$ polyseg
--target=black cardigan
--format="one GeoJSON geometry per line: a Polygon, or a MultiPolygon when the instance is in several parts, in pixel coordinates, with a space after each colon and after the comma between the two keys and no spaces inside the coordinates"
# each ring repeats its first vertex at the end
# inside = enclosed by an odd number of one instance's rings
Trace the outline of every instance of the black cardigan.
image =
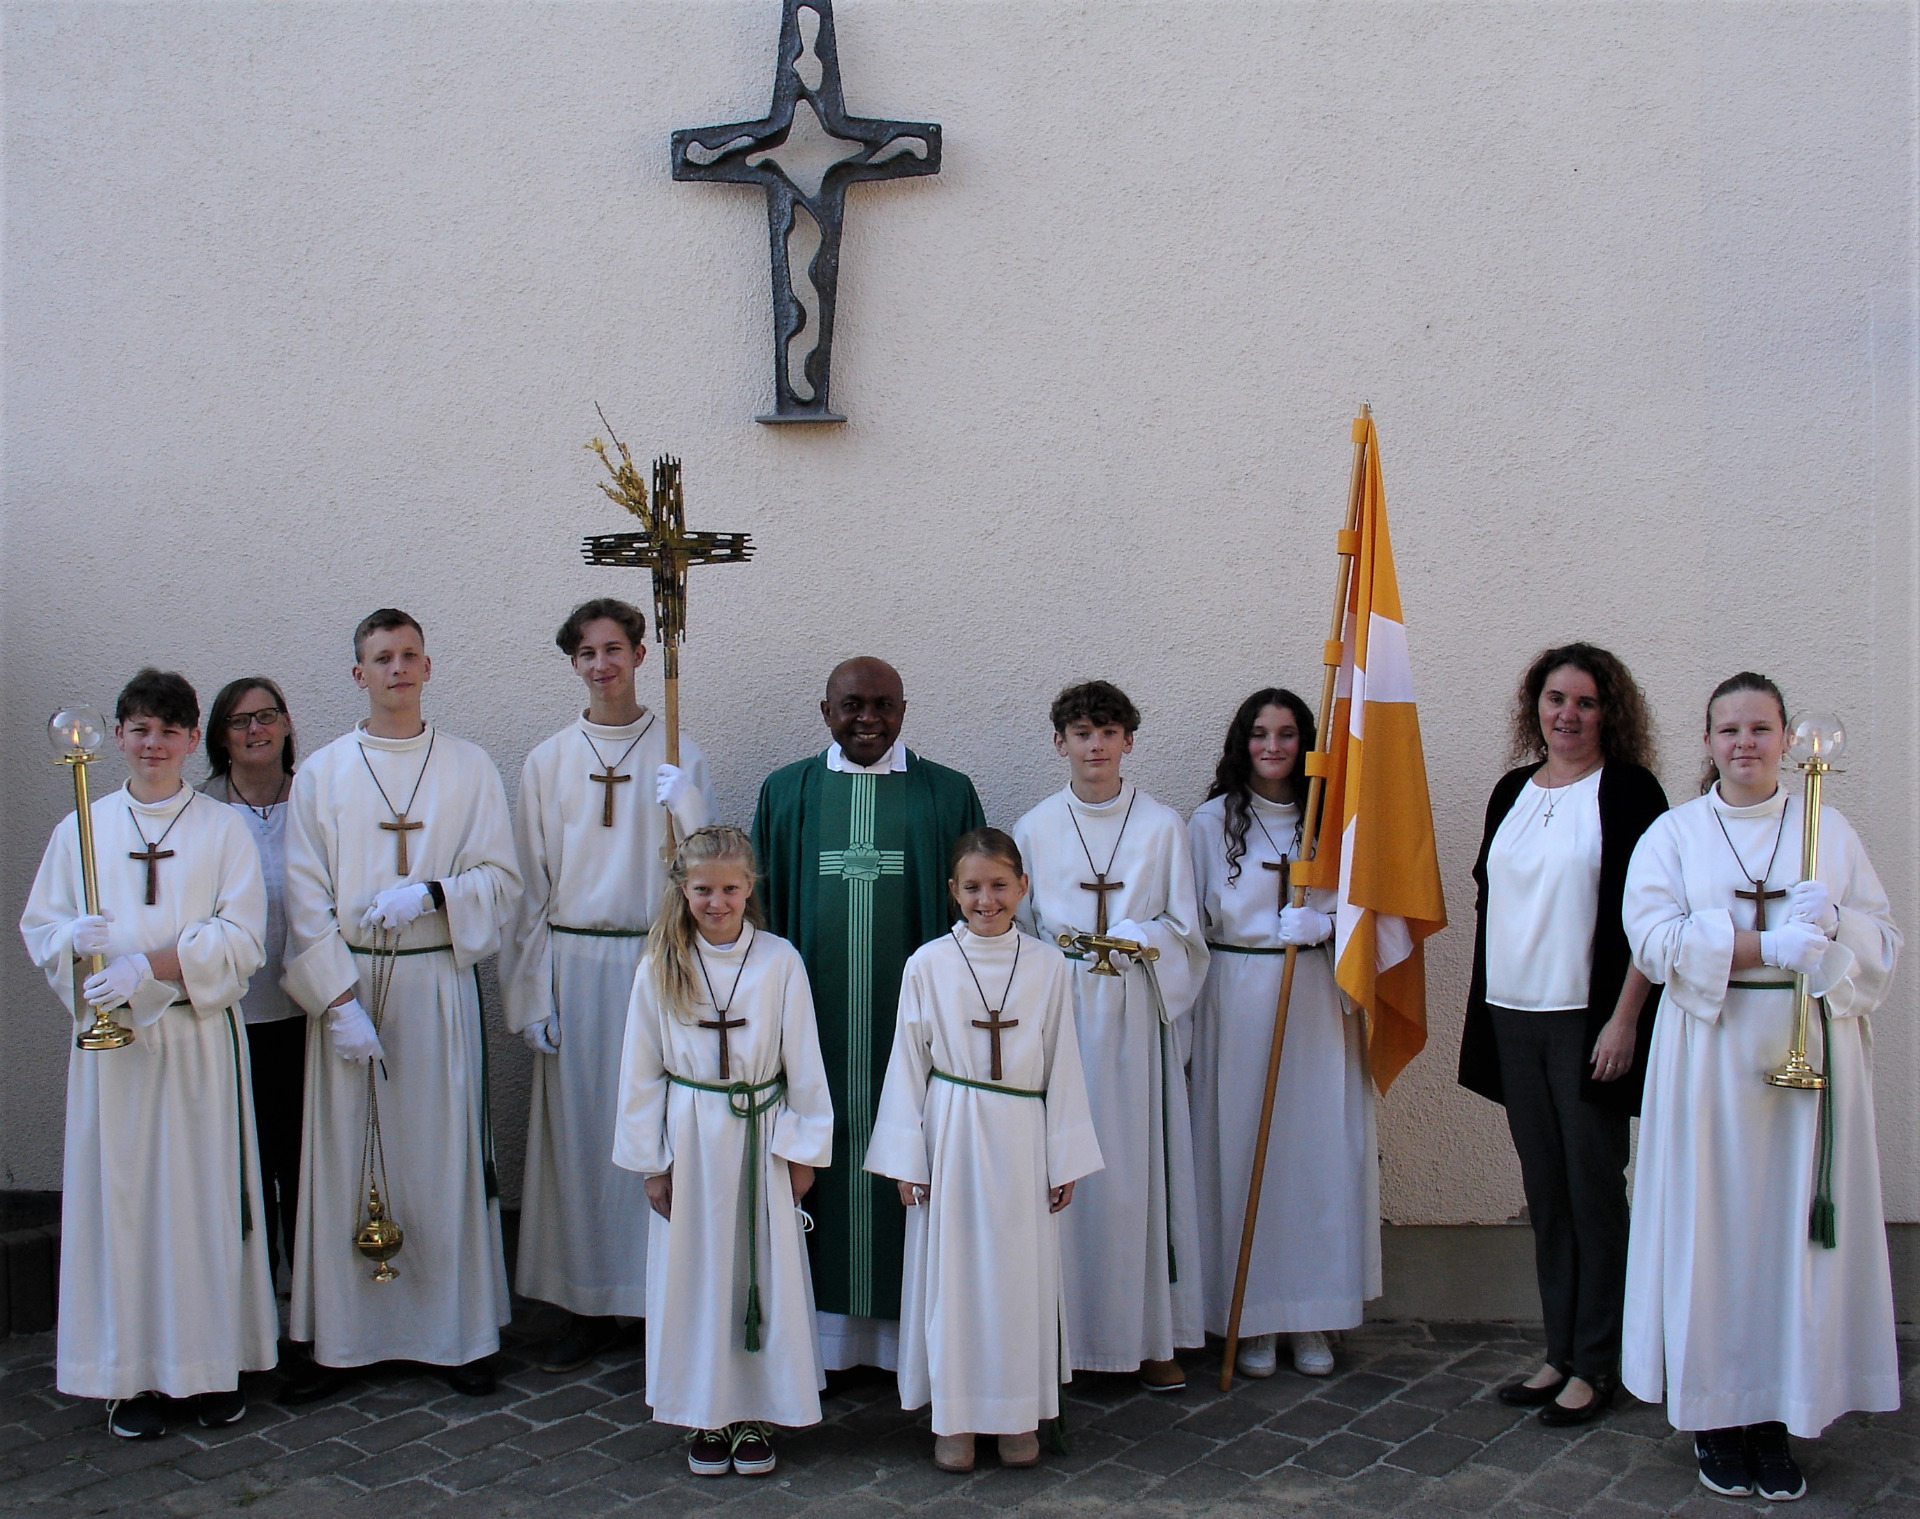
{"type": "MultiPolygon", "coordinates": [[[[1606,764],[1601,773],[1598,799],[1602,839],[1599,885],[1586,1022],[1589,1048],[1612,1015],[1632,959],[1621,919],[1627,865],[1642,834],[1670,805],[1657,778],[1639,765],[1621,762],[1606,764]]],[[[1459,1084],[1495,1102],[1504,1102],[1498,1052],[1485,992],[1487,862],[1492,840],[1525,785],[1541,766],[1536,763],[1509,771],[1497,784],[1488,803],[1483,838],[1473,872],[1476,888],[1476,934],[1472,978],[1459,1059],[1459,1084]]],[[[1627,1075],[1610,1082],[1593,1081],[1590,1069],[1582,1076],[1581,1098],[1603,1108],[1638,1115],[1660,989],[1652,987],[1638,1023],[1633,1066],[1627,1075]]]]}

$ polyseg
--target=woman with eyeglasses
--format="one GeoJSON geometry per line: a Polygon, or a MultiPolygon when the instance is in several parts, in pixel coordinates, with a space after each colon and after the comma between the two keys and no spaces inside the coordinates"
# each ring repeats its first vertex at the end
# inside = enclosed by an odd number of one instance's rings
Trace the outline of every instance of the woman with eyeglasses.
{"type": "Polygon", "coordinates": [[[284,880],[286,806],[295,767],[294,733],[284,694],[272,679],[256,675],[231,682],[219,692],[208,714],[205,742],[212,772],[200,791],[238,810],[257,843],[268,900],[265,964],[254,974],[241,1004],[248,1035],[256,1133],[264,1197],[263,1223],[271,1268],[277,1278],[283,1252],[290,1260],[294,1239],[301,1153],[306,1018],[280,987],[286,931],[284,880]]]}

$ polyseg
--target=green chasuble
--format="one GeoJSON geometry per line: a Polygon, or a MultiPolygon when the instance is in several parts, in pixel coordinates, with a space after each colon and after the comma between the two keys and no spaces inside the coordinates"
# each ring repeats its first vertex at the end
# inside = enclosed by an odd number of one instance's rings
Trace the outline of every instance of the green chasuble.
{"type": "Polygon", "coordinates": [[[833,1160],[804,1203],[816,1222],[809,1239],[816,1307],[827,1312],[882,1319],[899,1317],[905,1213],[893,1181],[861,1171],[891,1047],[904,964],[916,949],[947,929],[955,915],[946,887],[948,853],[961,835],[984,824],[982,808],[968,777],[909,753],[906,771],[882,775],[830,772],[824,754],[781,768],[763,782],[752,833],[763,874],[762,903],[770,929],[797,945],[808,971],[834,1110],[833,1160]]]}

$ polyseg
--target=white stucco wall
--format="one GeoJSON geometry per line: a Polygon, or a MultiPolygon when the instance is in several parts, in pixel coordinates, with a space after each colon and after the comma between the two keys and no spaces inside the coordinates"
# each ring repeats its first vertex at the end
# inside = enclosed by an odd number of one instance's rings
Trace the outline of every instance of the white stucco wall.
{"type": "MultiPolygon", "coordinates": [[[[1849,718],[1856,748],[1830,795],[1862,828],[1909,932],[1920,927],[1920,541],[1916,537],[1916,5],[1178,4],[841,0],[837,29],[851,108],[944,124],[941,176],[854,192],[843,264],[834,399],[853,421],[832,431],[757,427],[771,394],[764,208],[757,192],[670,182],[668,131],[762,112],[779,18],[775,0],[605,4],[238,4],[7,4],[4,13],[4,582],[0,916],[11,926],[64,797],[40,724],[68,692],[106,701],[140,662],[181,668],[203,691],[256,669],[282,678],[309,748],[355,719],[346,633],[364,610],[392,602],[422,618],[437,662],[430,714],[489,746],[513,787],[524,752],[579,704],[550,632],[576,599],[645,584],[579,564],[579,536],[621,525],[595,488],[596,399],[640,452],[683,455],[692,525],[752,531],[760,558],[695,579],[686,720],[713,756],[725,812],[744,821],[763,773],[821,741],[813,705],[832,662],[871,649],[905,671],[913,744],[969,771],[1001,824],[1062,782],[1044,711],[1060,683],[1100,674],[1125,684],[1146,713],[1132,773],[1183,810],[1198,801],[1232,706],[1269,679],[1315,693],[1355,403],[1376,407],[1453,922],[1431,951],[1432,1044],[1382,1107],[1386,1214],[1400,1223],[1507,1219],[1521,1198],[1499,1113],[1452,1084],[1471,933],[1470,865],[1519,667],[1543,643],[1591,636],[1630,661],[1655,702],[1669,789],[1690,795],[1705,690],[1749,665],[1849,718]]],[[[58,1186],[66,1036],[10,927],[0,948],[0,1184],[58,1186]]],[[[1911,968],[1876,1026],[1880,1130],[1890,1217],[1920,1219],[1920,1036],[1911,968]]],[[[517,1180],[527,1055],[499,1039],[499,1124],[508,1183],[517,1180]]]]}

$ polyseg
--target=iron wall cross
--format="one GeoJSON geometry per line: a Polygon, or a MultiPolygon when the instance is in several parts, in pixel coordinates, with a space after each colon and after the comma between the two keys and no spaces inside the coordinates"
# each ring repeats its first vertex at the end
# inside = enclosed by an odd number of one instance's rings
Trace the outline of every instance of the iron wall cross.
{"type": "Polygon", "coordinates": [[[776,400],[774,412],[758,417],[762,423],[841,422],[829,402],[832,339],[846,190],[854,183],[937,174],[942,160],[940,125],[848,116],[845,110],[830,0],[785,0],[770,111],[759,120],[677,130],[671,138],[672,176],[678,181],[716,181],[758,186],[766,192],[772,269],[776,400]]]}

